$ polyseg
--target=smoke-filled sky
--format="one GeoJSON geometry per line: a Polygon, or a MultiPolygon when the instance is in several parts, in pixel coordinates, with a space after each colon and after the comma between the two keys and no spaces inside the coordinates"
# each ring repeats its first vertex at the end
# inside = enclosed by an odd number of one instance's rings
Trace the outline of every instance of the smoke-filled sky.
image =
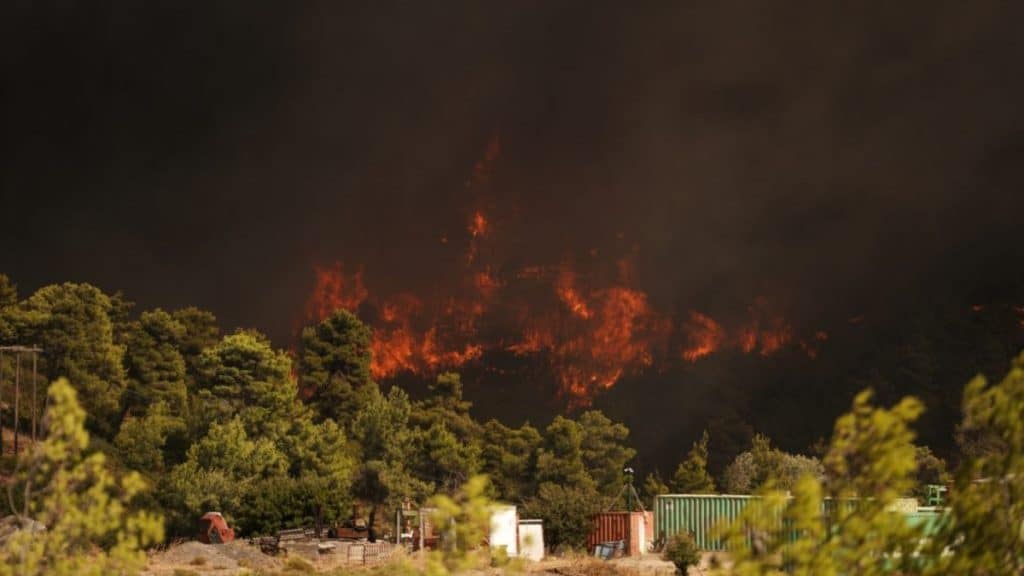
{"type": "MultiPolygon", "coordinates": [[[[2,7],[3,130],[0,272],[10,274],[25,294],[47,283],[74,279],[125,292],[143,308],[195,305],[213,310],[226,326],[258,327],[281,346],[291,345],[315,281],[314,268],[340,261],[348,272],[362,267],[369,294],[417,293],[427,300],[451,288],[472,243],[466,226],[478,211],[488,220],[487,263],[498,276],[529,266],[571,265],[599,286],[628,260],[630,282],[660,314],[680,318],[692,310],[724,318],[742,316],[760,298],[800,333],[829,332],[862,316],[883,325],[909,304],[961,309],[975,303],[1008,302],[1021,295],[1024,246],[1019,235],[1024,134],[1024,44],[1018,36],[1024,5],[1011,2],[826,3],[676,2],[37,2],[15,0],[2,7]]],[[[659,379],[657,386],[677,386],[677,377],[659,379]]]]}

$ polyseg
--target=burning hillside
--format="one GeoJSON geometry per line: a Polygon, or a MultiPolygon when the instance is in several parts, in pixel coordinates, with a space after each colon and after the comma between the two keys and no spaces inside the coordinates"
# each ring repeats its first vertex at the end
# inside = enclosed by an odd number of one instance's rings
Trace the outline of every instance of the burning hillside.
{"type": "Polygon", "coordinates": [[[562,397],[572,406],[589,406],[595,395],[615,385],[621,378],[653,368],[660,370],[679,362],[692,363],[726,348],[769,357],[787,346],[798,347],[813,358],[826,337],[822,332],[805,340],[797,337],[792,326],[761,297],[746,310],[747,320],[727,327],[725,322],[698,311],[670,314],[658,309],[635,279],[637,244],[633,244],[617,256],[605,257],[596,249],[590,250],[580,265],[569,254],[556,263],[534,263],[513,266],[501,258],[501,231],[515,224],[488,212],[479,198],[488,196],[501,146],[495,137],[465,185],[478,206],[464,213],[462,230],[438,235],[443,248],[451,251],[450,270],[427,291],[376,294],[361,265],[349,274],[341,261],[314,267],[315,283],[305,306],[305,322],[319,321],[337,309],[346,309],[358,315],[374,329],[372,374],[381,381],[405,372],[426,375],[481,360],[487,353],[504,352],[529,361],[543,362],[558,381],[562,397]]]}

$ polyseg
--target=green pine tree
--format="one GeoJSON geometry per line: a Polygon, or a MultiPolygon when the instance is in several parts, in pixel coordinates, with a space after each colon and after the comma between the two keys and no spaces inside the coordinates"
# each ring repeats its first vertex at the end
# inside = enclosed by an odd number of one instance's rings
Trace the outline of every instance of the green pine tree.
{"type": "Polygon", "coordinates": [[[678,465],[672,480],[672,488],[676,493],[685,494],[694,494],[715,493],[715,484],[707,469],[709,435],[705,430],[699,440],[694,442],[686,459],[678,465]]]}

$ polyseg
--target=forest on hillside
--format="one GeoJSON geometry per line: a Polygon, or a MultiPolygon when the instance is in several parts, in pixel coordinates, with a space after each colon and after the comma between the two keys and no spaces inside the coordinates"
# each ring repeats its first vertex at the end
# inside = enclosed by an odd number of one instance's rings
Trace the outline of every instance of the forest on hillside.
{"type": "MultiPolygon", "coordinates": [[[[193,534],[198,516],[220,510],[243,536],[259,535],[320,522],[330,527],[366,523],[371,539],[392,537],[389,521],[396,509],[482,489],[475,497],[517,504],[523,516],[543,519],[546,546],[553,551],[583,548],[593,512],[627,506],[627,485],[636,481],[645,501],[665,492],[761,494],[774,517],[788,518],[821,544],[807,562],[820,562],[823,549],[851,552],[842,532],[817,533],[814,528],[822,496],[862,498],[852,517],[862,516],[864,535],[887,551],[917,547],[921,536],[891,524],[885,507],[896,498],[922,496],[928,484],[955,486],[942,543],[969,549],[995,509],[1012,523],[1019,514],[1021,418],[1024,396],[1024,359],[1017,361],[1003,383],[991,388],[981,375],[965,389],[963,422],[957,427],[958,471],[956,478],[928,447],[914,444],[913,424],[924,410],[919,400],[908,397],[890,409],[874,408],[869,391],[858,395],[851,412],[837,420],[832,438],[808,454],[785,453],[760,433],[718,473],[709,472],[709,433],[690,445],[670,475],[641,470],[642,477],[633,478],[630,430],[595,409],[555,418],[543,428],[474,419],[458,373],[437,373],[424,399],[414,400],[399,386],[381,387],[371,376],[370,328],[342,309],[303,329],[295,350],[278,350],[257,330],[223,331],[212,313],[197,308],[137,310],[123,294],[108,295],[88,284],[50,284],[23,298],[10,280],[0,274],[0,343],[7,350],[2,367],[3,418],[21,436],[23,451],[12,454],[9,429],[2,461],[13,515],[51,519],[79,539],[78,546],[104,546],[113,560],[139,547],[193,534]],[[16,346],[37,347],[39,380],[54,383],[47,391],[35,390],[16,346]],[[34,445],[26,441],[38,416],[40,438],[34,445]]],[[[730,535],[743,545],[760,516],[743,517],[747,527],[730,535]]],[[[786,548],[780,539],[783,557],[796,563],[808,550],[786,548]]],[[[736,556],[756,567],[765,559],[736,556]]],[[[999,554],[1017,554],[1011,541],[999,554]]]]}

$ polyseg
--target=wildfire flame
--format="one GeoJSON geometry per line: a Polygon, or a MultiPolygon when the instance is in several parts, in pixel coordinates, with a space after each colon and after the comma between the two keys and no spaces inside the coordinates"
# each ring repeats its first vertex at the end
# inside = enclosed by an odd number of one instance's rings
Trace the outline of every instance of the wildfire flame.
{"type": "Polygon", "coordinates": [[[354,312],[369,295],[363,283],[363,273],[361,269],[349,278],[344,276],[342,265],[339,261],[327,266],[314,265],[315,282],[314,287],[306,303],[306,319],[323,319],[338,309],[345,309],[354,312]]]}
{"type": "Polygon", "coordinates": [[[572,314],[585,320],[592,318],[592,313],[589,307],[575,287],[575,274],[570,268],[565,267],[559,275],[556,290],[559,297],[572,314]]]}
{"type": "MultiPolygon", "coordinates": [[[[438,236],[446,249],[464,250],[454,281],[445,278],[445,288],[434,290],[429,297],[405,292],[388,296],[371,295],[364,282],[362,268],[347,276],[341,262],[314,266],[314,284],[305,306],[306,322],[318,322],[341,308],[360,315],[373,329],[371,373],[375,379],[385,379],[406,372],[425,375],[480,360],[487,353],[500,351],[548,363],[569,406],[588,406],[597,394],[614,386],[623,377],[640,373],[655,364],[655,358],[668,358],[668,341],[675,332],[684,344],[677,357],[691,364],[722,350],[731,349],[768,356],[794,342],[793,328],[760,298],[749,308],[750,320],[732,330],[706,313],[688,312],[678,324],[655,309],[646,293],[636,286],[636,262],[627,256],[606,269],[618,279],[600,283],[601,274],[579,273],[565,260],[560,265],[530,264],[511,269],[494,257],[497,227],[484,202],[475,203],[479,208],[466,213],[464,232],[441,231],[438,236]]],[[[488,144],[483,158],[474,166],[468,187],[474,191],[489,185],[502,148],[496,135],[488,144]]],[[[814,358],[827,335],[821,331],[810,339],[796,341],[809,357],[814,358]]]]}
{"type": "Polygon", "coordinates": [[[720,324],[710,317],[698,312],[691,312],[688,325],[688,345],[682,352],[682,357],[689,362],[693,362],[718,350],[724,345],[727,339],[725,331],[720,324]]]}

